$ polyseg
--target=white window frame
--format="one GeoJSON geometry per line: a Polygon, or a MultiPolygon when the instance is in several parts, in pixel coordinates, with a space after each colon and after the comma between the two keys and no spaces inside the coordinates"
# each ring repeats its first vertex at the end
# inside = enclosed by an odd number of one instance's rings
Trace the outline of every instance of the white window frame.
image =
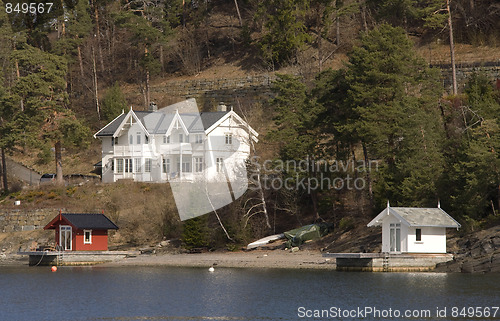
{"type": "Polygon", "coordinates": [[[200,144],[203,143],[203,134],[195,134],[195,142],[196,144],[200,144]]]}
{"type": "Polygon", "coordinates": [[[217,173],[219,173],[223,172],[224,164],[224,159],[221,157],[217,157],[216,160],[216,169],[217,173]]]}
{"type": "Polygon", "coordinates": [[[179,143],[183,143],[184,141],[184,134],[183,133],[179,133],[178,140],[179,138],[179,143]]]}
{"type": "Polygon", "coordinates": [[[170,159],[168,158],[163,158],[162,161],[162,172],[165,173],[169,173],[170,171],[170,159]]]}
{"type": "Polygon", "coordinates": [[[124,161],[124,172],[127,173],[132,173],[133,171],[133,162],[132,158],[125,158],[124,161]]]}
{"type": "Polygon", "coordinates": [[[191,164],[193,164],[187,160],[183,160],[182,165],[182,172],[185,173],[190,173],[192,172],[192,168],[191,164]]]}
{"type": "Polygon", "coordinates": [[[129,140],[129,145],[133,145],[133,135],[130,135],[129,140]]]}
{"type": "Polygon", "coordinates": [[[135,169],[134,167],[135,173],[141,173],[142,171],[142,163],[141,158],[135,158],[134,163],[135,161],[135,169]]]}
{"type": "Polygon", "coordinates": [[[92,230],[90,229],[86,229],[84,230],[83,231],[83,243],[86,244],[92,244],[92,230]],[[86,233],[89,233],[89,238],[87,242],[86,233]]]}
{"type": "Polygon", "coordinates": [[[114,140],[114,144],[112,145],[119,145],[119,137],[114,137],[113,140],[114,140]]]}
{"type": "Polygon", "coordinates": [[[136,134],[137,140],[137,144],[140,145],[141,143],[141,138],[142,134],[141,132],[137,132],[136,134]]]}
{"type": "Polygon", "coordinates": [[[152,168],[152,159],[150,158],[145,158],[145,167],[144,165],[145,170],[143,170],[147,173],[150,173],[152,168]]]}
{"type": "Polygon", "coordinates": [[[194,168],[195,172],[199,173],[203,171],[203,157],[194,157],[194,168]]]}
{"type": "Polygon", "coordinates": [[[232,145],[232,133],[226,133],[225,136],[225,144],[228,145],[232,145]]]}
{"type": "Polygon", "coordinates": [[[124,169],[124,160],[122,158],[118,158],[116,159],[116,163],[115,170],[116,168],[116,173],[123,173],[124,169]]]}

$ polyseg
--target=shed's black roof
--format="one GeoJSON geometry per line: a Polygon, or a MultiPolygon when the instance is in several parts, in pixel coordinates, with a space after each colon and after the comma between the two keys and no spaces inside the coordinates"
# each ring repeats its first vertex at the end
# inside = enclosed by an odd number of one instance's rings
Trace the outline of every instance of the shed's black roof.
{"type": "Polygon", "coordinates": [[[61,215],[73,225],[80,229],[118,229],[118,227],[109,219],[103,214],[87,213],[62,213],[61,215]]]}

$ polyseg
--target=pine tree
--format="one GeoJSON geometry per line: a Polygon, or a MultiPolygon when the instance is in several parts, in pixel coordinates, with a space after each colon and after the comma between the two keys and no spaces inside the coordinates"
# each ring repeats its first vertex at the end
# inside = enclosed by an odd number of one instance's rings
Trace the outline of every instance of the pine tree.
{"type": "Polygon", "coordinates": [[[305,13],[308,7],[308,1],[300,0],[274,0],[270,1],[261,2],[257,15],[264,18],[266,30],[264,35],[259,42],[260,47],[266,60],[278,66],[287,62],[294,58],[297,52],[310,38],[306,31],[304,19],[305,13]]]}
{"type": "Polygon", "coordinates": [[[360,47],[355,47],[349,55],[349,61],[346,79],[349,85],[348,94],[353,105],[357,120],[355,126],[362,144],[366,146],[365,158],[384,160],[383,165],[378,175],[378,180],[374,191],[381,207],[387,198],[414,205],[423,205],[437,198],[435,185],[442,169],[442,158],[440,154],[441,128],[436,107],[440,94],[437,72],[429,69],[423,59],[417,56],[410,41],[402,29],[385,24],[362,36],[360,47]]]}
{"type": "Polygon", "coordinates": [[[13,54],[13,59],[19,63],[20,76],[13,88],[13,93],[24,102],[24,110],[16,119],[16,126],[23,129],[23,142],[40,147],[41,144],[51,144],[55,149],[55,156],[57,183],[63,183],[62,156],[62,145],[72,145],[76,144],[85,145],[89,136],[88,129],[77,120],[73,113],[68,107],[68,96],[66,92],[66,83],[67,65],[65,59],[23,43],[13,54]]]}
{"type": "MultiPolygon", "coordinates": [[[[283,174],[292,180],[315,177],[318,173],[313,167],[313,162],[318,155],[318,145],[321,137],[316,125],[318,116],[322,111],[322,106],[316,103],[315,99],[308,94],[306,87],[297,77],[286,75],[279,75],[273,86],[273,90],[277,96],[270,102],[275,110],[275,114],[274,121],[277,128],[269,133],[269,138],[279,145],[279,153],[282,161],[286,161],[293,160],[297,163],[305,161],[309,165],[305,168],[292,168],[283,174]]],[[[319,219],[318,208],[318,190],[307,187],[312,201],[316,218],[319,219]]]]}
{"type": "Polygon", "coordinates": [[[108,89],[102,103],[102,112],[105,120],[109,122],[119,115],[121,112],[127,108],[127,103],[123,94],[117,82],[113,86],[108,89]]]}

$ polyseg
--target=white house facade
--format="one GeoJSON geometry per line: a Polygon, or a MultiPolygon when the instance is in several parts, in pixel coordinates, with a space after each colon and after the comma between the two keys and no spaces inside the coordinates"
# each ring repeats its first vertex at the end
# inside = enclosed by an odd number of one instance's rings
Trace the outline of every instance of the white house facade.
{"type": "Polygon", "coordinates": [[[437,208],[390,207],[388,202],[388,206],[367,225],[369,227],[382,226],[382,253],[446,253],[446,228],[460,228],[460,224],[438,206],[437,208]]]}
{"type": "MultiPolygon", "coordinates": [[[[257,141],[258,134],[237,114],[232,109],[213,112],[185,112],[167,107],[159,110],[149,111],[129,111],[120,115],[96,133],[94,137],[102,140],[102,182],[115,182],[121,179],[129,179],[142,182],[187,182],[200,180],[217,181],[234,180],[241,172],[250,154],[251,144],[257,141]]],[[[185,103],[196,104],[193,98],[185,103]]]]}

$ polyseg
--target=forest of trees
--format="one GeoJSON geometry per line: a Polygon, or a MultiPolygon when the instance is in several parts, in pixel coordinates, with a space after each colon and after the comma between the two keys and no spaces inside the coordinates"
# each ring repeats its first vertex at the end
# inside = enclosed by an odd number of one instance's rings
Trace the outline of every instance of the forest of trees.
{"type": "MultiPolygon", "coordinates": [[[[203,0],[122,0],[118,1],[64,0],[55,2],[50,12],[23,13],[14,1],[0,1],[0,154],[37,150],[44,160],[50,148],[54,150],[58,178],[62,179],[61,149],[76,146],[84,150],[91,142],[91,133],[116,116],[127,105],[119,84],[133,84],[140,88],[145,106],[149,106],[151,81],[178,75],[194,75],[211,65],[218,56],[228,55],[249,70],[279,71],[283,67],[301,64],[307,54],[314,62],[314,70],[298,76],[282,75],[274,85],[277,97],[264,107],[274,112],[275,124],[267,138],[269,142],[279,142],[279,157],[285,160],[309,157],[343,160],[356,159],[380,161],[379,171],[355,173],[366,178],[368,185],[366,194],[372,210],[379,209],[388,198],[396,204],[430,206],[439,201],[452,213],[465,220],[479,221],[500,210],[500,177],[499,173],[500,125],[499,95],[485,75],[477,73],[469,79],[464,92],[445,93],[438,75],[416,53],[412,38],[424,42],[440,41],[450,45],[453,58],[453,42],[493,46],[500,45],[500,4],[494,0],[203,0]],[[344,68],[337,70],[326,69],[327,62],[338,53],[347,53],[348,60],[344,68]]],[[[294,198],[297,209],[310,203],[318,219],[340,196],[331,190],[321,190],[295,198],[282,194],[283,199],[294,198]]],[[[9,189],[4,165],[3,181],[4,194],[9,189]]]]}

